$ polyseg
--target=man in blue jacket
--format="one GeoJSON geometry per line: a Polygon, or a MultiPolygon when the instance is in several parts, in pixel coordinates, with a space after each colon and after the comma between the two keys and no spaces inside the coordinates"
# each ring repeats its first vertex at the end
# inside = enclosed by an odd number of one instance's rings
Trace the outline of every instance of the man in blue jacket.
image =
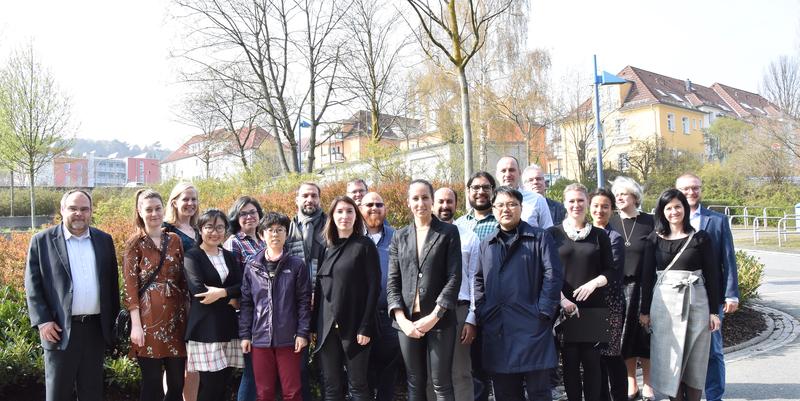
{"type": "Polygon", "coordinates": [[[493,383],[496,401],[521,401],[525,399],[523,385],[530,401],[551,401],[549,373],[558,364],[551,323],[558,308],[563,277],[563,271],[553,238],[543,229],[533,227],[521,220],[523,196],[520,192],[509,187],[496,188],[493,203],[493,211],[499,222],[499,229],[481,243],[474,289],[477,320],[482,329],[483,341],[483,366],[490,375],[493,383]]]}
{"type": "MultiPolygon", "coordinates": [[[[724,303],[718,306],[718,312],[721,322],[725,313],[734,313],[738,308],[739,294],[737,268],[732,234],[727,217],[722,214],[709,210],[701,205],[702,189],[702,180],[697,176],[689,172],[678,177],[675,184],[677,189],[681,191],[686,197],[691,209],[690,220],[691,224],[695,230],[704,230],[710,235],[716,259],[722,272],[720,285],[724,295],[724,303]]],[[[722,329],[712,333],[712,341],[707,374],[705,391],[706,399],[710,401],[721,400],[724,393],[725,383],[725,367],[723,349],[722,329]]]]}

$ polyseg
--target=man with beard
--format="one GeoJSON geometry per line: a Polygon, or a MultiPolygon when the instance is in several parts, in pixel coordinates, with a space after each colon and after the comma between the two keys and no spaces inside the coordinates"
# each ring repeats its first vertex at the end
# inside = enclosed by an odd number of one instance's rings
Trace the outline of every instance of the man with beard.
{"type": "Polygon", "coordinates": [[[387,301],[386,286],[388,273],[389,251],[389,246],[395,231],[385,219],[387,212],[387,208],[380,195],[375,192],[369,192],[362,196],[359,209],[364,219],[368,237],[374,242],[378,250],[381,272],[381,291],[378,301],[378,311],[377,315],[379,335],[372,344],[370,354],[368,378],[371,393],[376,394],[375,401],[393,401],[395,393],[395,386],[398,370],[403,366],[397,334],[397,330],[392,327],[392,320],[387,311],[388,306],[387,301]]]}
{"type": "MultiPolygon", "coordinates": [[[[496,184],[494,177],[486,171],[478,171],[472,175],[466,184],[467,199],[471,209],[469,213],[457,219],[455,223],[460,232],[465,231],[472,231],[477,237],[479,242],[497,230],[498,222],[492,212],[492,205],[491,201],[496,184]]],[[[474,386],[474,401],[488,401],[490,384],[488,376],[482,368],[481,339],[481,332],[477,329],[477,335],[471,346],[472,373],[474,386]]]]}
{"type": "MultiPolygon", "coordinates": [[[[472,230],[459,227],[462,258],[462,279],[458,297],[456,312],[458,337],[456,336],[453,360],[452,375],[455,400],[471,400],[475,397],[471,371],[471,345],[476,336],[474,308],[472,301],[472,287],[473,279],[477,266],[477,260],[480,242],[472,230]]],[[[451,188],[440,188],[434,193],[433,210],[434,215],[441,221],[453,225],[453,219],[457,204],[457,195],[451,188]]],[[[430,373],[427,387],[428,399],[435,399],[430,373]]]]}
{"type": "Polygon", "coordinates": [[[25,270],[24,280],[29,318],[33,327],[37,328],[44,353],[45,395],[47,401],[72,399],[74,389],[79,400],[103,400],[103,360],[105,348],[113,343],[112,330],[114,320],[119,310],[118,269],[114,245],[110,235],[91,226],[92,202],[90,194],[82,190],[72,190],[63,195],[60,205],[62,223],[37,233],[31,240],[25,270]]]}
{"type": "MultiPolygon", "coordinates": [[[[297,215],[292,219],[285,246],[285,250],[290,255],[303,258],[309,270],[309,276],[313,286],[319,261],[324,258],[325,246],[325,241],[323,237],[323,231],[327,218],[321,208],[321,191],[319,186],[311,181],[300,184],[297,191],[296,202],[298,209],[297,215]]],[[[302,349],[303,355],[301,359],[301,375],[303,399],[312,401],[308,377],[308,346],[302,349]]]]}
{"type": "Polygon", "coordinates": [[[545,178],[544,173],[541,167],[535,164],[532,164],[525,168],[522,174],[522,183],[524,188],[530,191],[538,194],[545,198],[551,217],[553,225],[557,225],[561,224],[566,215],[566,210],[561,202],[546,197],[546,192],[548,187],[548,183],[545,178]]]}
{"type": "Polygon", "coordinates": [[[532,226],[544,229],[550,228],[553,224],[547,202],[543,196],[522,187],[520,178],[521,173],[517,159],[511,156],[504,156],[498,160],[496,167],[496,173],[501,185],[507,186],[517,190],[523,195],[522,210],[521,218],[532,226]]]}
{"type": "Polygon", "coordinates": [[[346,195],[352,199],[357,203],[355,204],[360,204],[363,198],[368,191],[368,187],[366,183],[363,179],[358,178],[348,182],[346,185],[346,195]]]}

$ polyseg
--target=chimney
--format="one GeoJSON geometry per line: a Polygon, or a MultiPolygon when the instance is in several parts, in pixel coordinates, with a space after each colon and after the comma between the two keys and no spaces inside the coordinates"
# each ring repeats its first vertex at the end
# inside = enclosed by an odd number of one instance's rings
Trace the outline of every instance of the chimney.
{"type": "Polygon", "coordinates": [[[687,78],[685,81],[685,89],[687,93],[693,92],[692,84],[690,80],[690,79],[687,78]]]}

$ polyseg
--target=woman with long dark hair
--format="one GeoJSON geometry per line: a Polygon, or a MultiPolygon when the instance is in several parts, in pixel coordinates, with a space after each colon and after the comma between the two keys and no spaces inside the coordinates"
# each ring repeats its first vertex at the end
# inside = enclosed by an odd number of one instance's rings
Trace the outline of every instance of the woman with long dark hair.
{"type": "Polygon", "coordinates": [[[678,189],[671,189],[661,193],[655,211],[655,231],[649,238],[648,258],[654,260],[644,266],[641,313],[640,318],[642,325],[651,327],[651,375],[653,388],[674,400],[699,401],[705,384],[712,332],[720,329],[720,318],[709,305],[720,305],[719,270],[708,234],[701,230],[695,232],[690,223],[690,207],[684,195],[678,189]]]}
{"type": "Polygon", "coordinates": [[[380,269],[377,249],[373,241],[364,235],[365,226],[357,205],[350,197],[340,196],[333,200],[328,211],[328,219],[324,229],[327,245],[324,258],[316,274],[313,317],[316,323],[313,327],[318,337],[315,352],[319,357],[324,379],[324,400],[329,401],[344,401],[345,379],[347,380],[352,401],[366,401],[371,399],[367,378],[370,343],[376,332],[377,321],[375,316],[380,288],[380,269]],[[345,366],[347,370],[346,379],[343,370],[345,366]]]}
{"type": "Polygon", "coordinates": [[[424,180],[414,180],[408,187],[408,205],[414,217],[413,223],[396,231],[390,246],[387,291],[388,311],[395,318],[394,327],[401,331],[398,337],[406,369],[409,401],[426,401],[426,385],[429,366],[436,401],[455,401],[451,375],[456,332],[455,308],[461,283],[462,265],[459,231],[454,225],[443,223],[432,215],[433,189],[430,183],[424,180]]]}
{"type": "Polygon", "coordinates": [[[167,401],[180,401],[182,397],[186,356],[184,337],[187,321],[187,291],[183,265],[184,254],[181,242],[177,235],[162,231],[164,208],[161,196],[150,188],[137,191],[135,199],[135,215],[136,233],[127,241],[123,261],[123,276],[125,295],[125,303],[131,315],[131,343],[130,356],[136,358],[141,370],[140,401],[162,400],[167,401]],[[162,372],[166,372],[166,393],[162,385],[162,372]]]}

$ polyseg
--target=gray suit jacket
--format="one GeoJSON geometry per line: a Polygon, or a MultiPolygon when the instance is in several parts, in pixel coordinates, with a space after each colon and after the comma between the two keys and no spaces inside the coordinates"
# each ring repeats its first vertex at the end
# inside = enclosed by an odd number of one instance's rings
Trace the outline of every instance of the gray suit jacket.
{"type": "MultiPolygon", "coordinates": [[[[29,316],[33,327],[43,323],[53,321],[62,329],[60,342],[52,343],[41,339],[42,348],[53,350],[64,350],[69,343],[72,315],[71,311],[73,287],[68,255],[63,230],[63,225],[59,224],[38,233],[32,237],[25,269],[25,285],[29,316]]],[[[118,276],[118,268],[112,236],[90,226],[90,235],[95,254],[100,293],[101,323],[104,338],[107,345],[113,344],[112,327],[120,306],[118,276]]]]}

